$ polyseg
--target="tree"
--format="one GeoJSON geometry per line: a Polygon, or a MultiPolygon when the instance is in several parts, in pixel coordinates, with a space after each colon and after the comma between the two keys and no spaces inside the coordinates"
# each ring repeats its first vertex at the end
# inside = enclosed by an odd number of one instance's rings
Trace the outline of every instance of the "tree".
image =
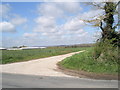
{"type": "Polygon", "coordinates": [[[112,42],[115,44],[118,44],[118,41],[120,37],[119,35],[120,35],[118,31],[116,31],[116,29],[120,24],[120,20],[118,20],[118,22],[115,26],[114,23],[114,15],[116,15],[117,14],[118,16],[118,10],[117,9],[120,2],[120,1],[118,2],[109,2],[95,3],[89,3],[92,5],[100,9],[104,10],[104,14],[102,16],[100,15],[97,16],[97,18],[90,20],[84,20],[85,22],[90,23],[94,26],[96,27],[100,27],[100,28],[102,32],[102,36],[99,40],[104,42],[106,39],[110,40],[114,38],[116,39],[112,42]]]}
{"type": "Polygon", "coordinates": [[[98,8],[98,9],[102,9],[104,12],[101,16],[101,13],[99,16],[99,14],[96,16],[92,17],[92,19],[88,20],[83,20],[87,23],[92,24],[92,26],[98,27],[100,28],[102,32],[101,33],[101,38],[97,40],[100,41],[95,44],[93,56],[95,60],[102,61],[106,60],[110,61],[114,61],[119,64],[120,64],[119,58],[120,58],[118,55],[118,49],[120,46],[120,42],[119,44],[120,38],[120,32],[116,30],[119,25],[120,25],[120,22],[119,17],[117,23],[115,23],[115,19],[114,16],[117,15],[119,14],[117,13],[119,13],[117,8],[118,8],[119,3],[120,5],[120,0],[119,2],[105,2],[93,3],[89,3],[89,4],[98,8]]]}

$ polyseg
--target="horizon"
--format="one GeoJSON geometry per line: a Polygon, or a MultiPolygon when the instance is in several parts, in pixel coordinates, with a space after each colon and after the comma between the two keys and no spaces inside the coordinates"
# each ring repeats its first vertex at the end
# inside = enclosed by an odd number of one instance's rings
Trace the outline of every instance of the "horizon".
{"type": "Polygon", "coordinates": [[[51,45],[47,46],[49,45],[43,46],[38,46],[40,45],[36,46],[32,46],[22,45],[17,46],[5,47],[0,47],[1,48],[7,48],[18,47],[22,46],[33,47],[51,47],[64,46],[69,46],[82,45],[93,44],[95,43],[85,43],[79,44],[80,43],[76,44],[68,44],[64,45],[66,44],[55,45],[51,45]]]}

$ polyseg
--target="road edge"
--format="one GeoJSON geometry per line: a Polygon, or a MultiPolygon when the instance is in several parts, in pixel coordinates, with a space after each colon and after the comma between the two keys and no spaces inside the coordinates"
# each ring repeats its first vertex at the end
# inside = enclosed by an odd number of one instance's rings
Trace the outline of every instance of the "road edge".
{"type": "Polygon", "coordinates": [[[79,71],[77,70],[68,69],[63,67],[60,63],[61,61],[57,63],[58,69],[60,72],[64,72],[63,73],[68,75],[77,77],[82,78],[94,79],[103,80],[118,80],[120,75],[118,74],[114,75],[110,74],[101,74],[90,72],[88,72],[80,70],[79,71]]]}

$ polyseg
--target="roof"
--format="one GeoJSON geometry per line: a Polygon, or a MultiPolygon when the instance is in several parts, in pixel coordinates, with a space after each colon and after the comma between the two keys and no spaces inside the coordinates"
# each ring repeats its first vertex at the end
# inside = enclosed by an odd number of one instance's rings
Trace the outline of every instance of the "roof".
{"type": "Polygon", "coordinates": [[[24,47],[20,49],[36,49],[43,48],[47,48],[45,47],[24,47]]]}
{"type": "Polygon", "coordinates": [[[0,47],[0,50],[7,49],[5,48],[4,48],[0,47]]]}

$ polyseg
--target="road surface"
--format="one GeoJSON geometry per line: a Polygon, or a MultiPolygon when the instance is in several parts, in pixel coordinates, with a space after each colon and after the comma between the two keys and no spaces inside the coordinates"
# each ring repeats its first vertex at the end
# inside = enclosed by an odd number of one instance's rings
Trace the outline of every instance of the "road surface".
{"type": "Polygon", "coordinates": [[[11,74],[3,73],[2,77],[3,81],[2,84],[3,88],[118,88],[118,82],[115,80],[95,80],[89,79],[79,78],[67,77],[63,77],[47,76],[27,75],[11,74]]]}

